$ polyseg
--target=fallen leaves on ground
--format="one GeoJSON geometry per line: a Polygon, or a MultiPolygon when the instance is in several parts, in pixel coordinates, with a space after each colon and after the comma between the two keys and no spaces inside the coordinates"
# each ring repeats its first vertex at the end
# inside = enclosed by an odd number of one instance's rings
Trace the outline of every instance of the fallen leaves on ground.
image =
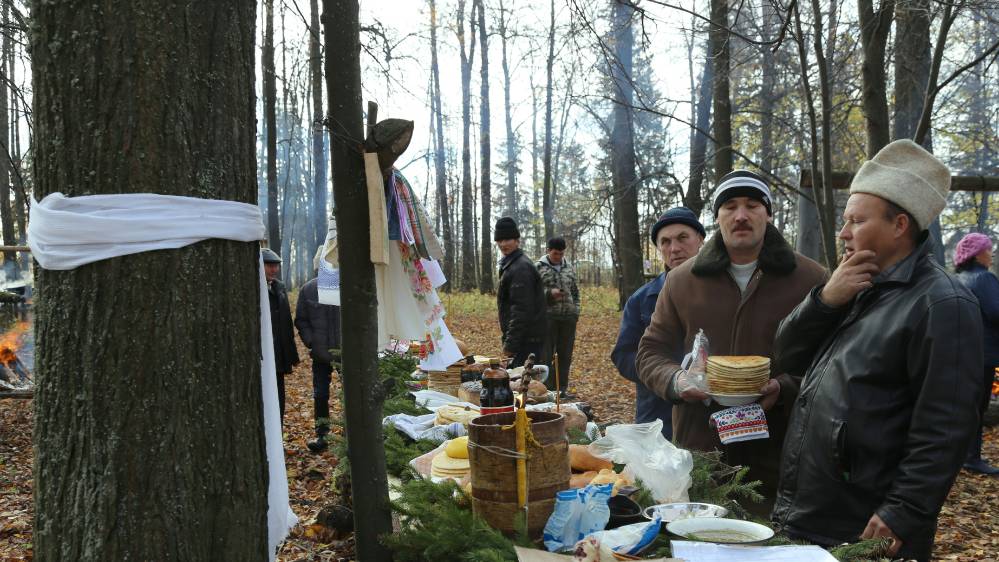
{"type": "MultiPolygon", "coordinates": [[[[299,347],[303,362],[286,378],[287,408],[284,423],[285,446],[291,504],[300,521],[279,550],[279,561],[336,561],[353,558],[353,537],[340,535],[314,521],[321,508],[332,498],[330,474],[338,461],[328,452],[316,455],[307,451],[306,442],[314,437],[311,362],[304,348],[299,347]]],[[[609,289],[584,289],[583,312],[577,330],[576,349],[569,386],[583,400],[590,403],[600,423],[631,423],[634,415],[634,386],[619,375],[608,357],[617,335],[620,314],[616,309],[616,293],[609,289]]],[[[32,412],[30,400],[0,400],[0,562],[32,560],[32,450],[31,446],[32,412]]],[[[939,518],[935,559],[964,561],[999,560],[999,477],[988,477],[961,471],[939,518]]],[[[455,336],[466,341],[474,353],[496,355],[501,351],[494,296],[468,294],[442,297],[448,310],[448,323],[455,336]]],[[[984,456],[999,464],[999,433],[994,426],[986,432],[984,456]]],[[[330,407],[332,416],[340,416],[339,382],[334,380],[330,407]]]]}

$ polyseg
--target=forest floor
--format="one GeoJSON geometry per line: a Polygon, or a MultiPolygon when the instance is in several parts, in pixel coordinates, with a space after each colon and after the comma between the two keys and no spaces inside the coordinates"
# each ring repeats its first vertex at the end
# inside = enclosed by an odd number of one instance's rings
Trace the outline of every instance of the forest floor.
{"type": "MultiPolygon", "coordinates": [[[[304,360],[287,379],[287,409],[284,422],[286,459],[292,508],[302,523],[295,528],[280,550],[278,561],[334,561],[348,559],[353,548],[351,537],[339,536],[313,521],[331,494],[331,473],[337,462],[331,453],[313,454],[306,449],[306,442],[313,437],[311,366],[304,349],[299,349],[304,360]]],[[[578,327],[570,389],[591,404],[600,424],[633,421],[634,387],[618,375],[608,357],[616,337],[620,316],[616,306],[616,293],[608,289],[583,291],[583,314],[578,327]]],[[[0,400],[0,562],[32,559],[32,409],[30,400],[0,400]]],[[[999,560],[999,478],[992,478],[961,471],[940,516],[935,559],[968,561],[999,560]]],[[[482,295],[457,294],[444,296],[451,331],[477,354],[498,354],[500,350],[494,298],[482,295]]],[[[994,425],[986,430],[984,455],[999,464],[999,429],[994,425]]],[[[338,415],[341,405],[335,397],[331,404],[332,416],[338,415]]],[[[335,382],[330,395],[339,396],[339,384],[335,382]]]]}

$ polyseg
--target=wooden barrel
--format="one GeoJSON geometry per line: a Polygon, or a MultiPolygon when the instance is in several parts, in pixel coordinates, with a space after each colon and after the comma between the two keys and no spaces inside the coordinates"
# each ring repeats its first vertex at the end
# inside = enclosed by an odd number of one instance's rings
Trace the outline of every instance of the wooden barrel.
{"type": "MultiPolygon", "coordinates": [[[[481,416],[473,419],[469,425],[469,457],[470,461],[473,511],[494,528],[508,534],[516,533],[517,499],[517,481],[516,458],[499,450],[516,451],[515,429],[501,429],[514,423],[514,412],[481,416]]],[[[554,509],[556,492],[568,489],[571,472],[568,453],[568,444],[563,416],[559,413],[530,411],[531,430],[540,447],[528,441],[526,466],[527,480],[528,533],[533,538],[540,537],[549,517],[554,509]]]]}

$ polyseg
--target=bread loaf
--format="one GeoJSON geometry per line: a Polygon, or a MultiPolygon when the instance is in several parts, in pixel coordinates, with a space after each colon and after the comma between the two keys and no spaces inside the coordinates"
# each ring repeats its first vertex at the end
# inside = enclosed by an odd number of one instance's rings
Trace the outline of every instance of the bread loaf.
{"type": "Polygon", "coordinates": [[[582,471],[599,471],[603,469],[613,469],[613,464],[609,461],[602,459],[591,454],[588,450],[587,446],[571,444],[569,450],[570,460],[570,464],[573,470],[582,471]]]}

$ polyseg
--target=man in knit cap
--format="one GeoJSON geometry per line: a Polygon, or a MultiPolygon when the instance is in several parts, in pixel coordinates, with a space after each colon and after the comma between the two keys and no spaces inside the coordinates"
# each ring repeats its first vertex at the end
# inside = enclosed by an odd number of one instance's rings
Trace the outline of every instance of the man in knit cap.
{"type": "Polygon", "coordinates": [[[890,558],[930,560],[938,513],[961,466],[977,425],[983,360],[981,316],[976,298],[932,259],[927,228],[944,208],[951,183],[949,169],[917,144],[902,139],[888,145],[860,168],[852,183],[839,237],[846,249],[839,266],[826,284],[815,288],[780,325],[775,344],[776,369],[804,377],[793,408],[782,459],[780,486],[772,520],[791,536],[830,546],[860,538],[891,537],[890,558]]]}
{"type": "Polygon", "coordinates": [[[636,389],[635,423],[645,423],[659,419],[663,421],[662,433],[668,439],[672,439],[672,402],[658,396],[640,381],[635,361],[640,340],[649,323],[668,272],[696,255],[703,244],[706,234],[704,228],[693,211],[685,207],[677,207],[667,210],[650,229],[650,238],[662,257],[665,271],[631,295],[624,308],[617,342],[611,354],[611,359],[623,377],[635,383],[636,389]]]}
{"type": "Polygon", "coordinates": [[[502,217],[495,223],[494,240],[503,257],[499,265],[499,280],[497,292],[497,303],[504,355],[512,360],[507,367],[512,368],[523,365],[530,353],[540,360],[544,342],[546,323],[546,302],[542,280],[534,264],[520,249],[520,233],[516,222],[511,217],[502,217]]]}
{"type": "Polygon", "coordinates": [[[826,271],[814,261],[795,253],[771,222],[772,201],[768,184],[761,176],[743,169],[724,175],[716,188],[713,209],[719,229],[695,256],[668,272],[649,324],[639,344],[636,360],[638,375],[643,385],[660,397],[673,402],[673,437],[679,447],[701,451],[722,450],[727,463],[749,466],[748,480],[762,480],[761,492],[766,502],[745,506],[759,516],[768,516],[777,489],[781,446],[791,403],[799,382],[777,370],[771,370],[771,378],[758,392],[760,406],[765,410],[770,437],[722,444],[717,430],[709,426],[710,414],[725,409],[692,383],[693,378],[680,365],[685,354],[690,351],[695,337],[701,329],[708,338],[711,355],[752,355],[770,357],[777,325],[813,287],[826,279],[826,271]]]}

